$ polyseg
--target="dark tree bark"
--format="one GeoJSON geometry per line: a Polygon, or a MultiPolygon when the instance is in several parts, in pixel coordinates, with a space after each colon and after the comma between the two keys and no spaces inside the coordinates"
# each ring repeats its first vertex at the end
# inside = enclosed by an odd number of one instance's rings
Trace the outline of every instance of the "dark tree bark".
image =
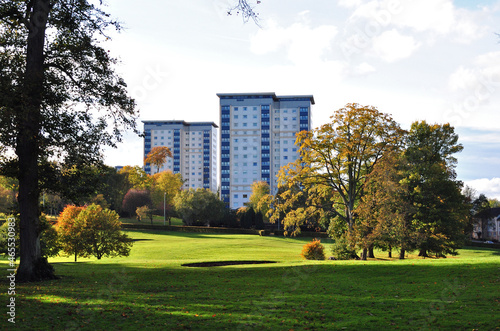
{"type": "Polygon", "coordinates": [[[428,257],[427,250],[425,249],[421,249],[419,252],[418,256],[425,257],[423,258],[428,257]]]}
{"type": "Polygon", "coordinates": [[[50,4],[50,0],[34,0],[32,10],[29,19],[29,31],[26,56],[26,70],[23,94],[23,99],[19,104],[17,117],[18,135],[16,153],[18,157],[19,167],[18,179],[19,183],[19,193],[18,198],[20,213],[20,265],[17,271],[16,280],[22,282],[54,278],[53,269],[41,255],[40,242],[40,236],[38,171],[39,143],[44,73],[44,52],[45,32],[50,4]]]}
{"type": "Polygon", "coordinates": [[[405,249],[403,248],[402,247],[400,251],[399,258],[400,260],[405,259],[405,249]]]}
{"type": "Polygon", "coordinates": [[[371,258],[375,258],[374,253],[374,249],[373,245],[370,245],[368,251],[368,257],[371,258]]]}
{"type": "Polygon", "coordinates": [[[363,248],[362,257],[361,255],[361,260],[367,260],[367,255],[368,251],[367,248],[363,248]]]}

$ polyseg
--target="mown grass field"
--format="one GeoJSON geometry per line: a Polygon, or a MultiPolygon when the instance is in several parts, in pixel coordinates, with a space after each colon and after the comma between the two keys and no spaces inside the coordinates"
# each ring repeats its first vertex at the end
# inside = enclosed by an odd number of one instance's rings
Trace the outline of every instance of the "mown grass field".
{"type": "MultiPolygon", "coordinates": [[[[403,261],[385,259],[386,253],[378,252],[378,258],[366,261],[304,261],[299,254],[307,239],[298,239],[244,235],[198,234],[170,232],[127,231],[128,235],[136,240],[130,256],[125,258],[82,259],[75,263],[72,257],[50,259],[61,279],[42,283],[16,284],[16,329],[33,330],[161,330],[361,330],[498,330],[500,323],[500,251],[491,249],[462,249],[459,256],[445,259],[423,259],[413,256],[403,261]],[[229,260],[270,260],[279,262],[272,264],[245,265],[205,268],[191,268],[180,266],[185,263],[229,260]]],[[[8,315],[2,313],[1,329],[14,329],[7,321],[8,315]]],[[[4,289],[0,295],[4,308],[10,298],[4,289]]],[[[6,260],[1,260],[0,268],[7,270],[6,260]]]]}

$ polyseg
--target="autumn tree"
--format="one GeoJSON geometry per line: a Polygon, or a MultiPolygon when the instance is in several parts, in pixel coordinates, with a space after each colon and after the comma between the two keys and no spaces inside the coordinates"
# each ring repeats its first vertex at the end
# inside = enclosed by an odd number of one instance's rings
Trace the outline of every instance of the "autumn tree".
{"type": "Polygon", "coordinates": [[[331,229],[332,236],[338,236],[347,231],[351,231],[355,223],[355,209],[364,193],[366,179],[384,153],[400,143],[401,137],[401,130],[389,115],[380,112],[374,107],[355,104],[348,104],[343,108],[338,110],[332,117],[332,122],[311,131],[303,131],[298,134],[296,144],[300,147],[298,160],[280,169],[278,186],[282,188],[282,192],[276,196],[273,202],[274,208],[272,219],[276,219],[276,213],[287,210],[283,222],[285,226],[292,226],[296,228],[312,217],[333,219],[339,225],[337,229],[331,229]],[[290,210],[289,205],[295,203],[300,199],[306,199],[300,209],[290,210]]]}
{"type": "Polygon", "coordinates": [[[157,173],[152,176],[153,182],[151,190],[151,197],[153,206],[159,211],[163,211],[165,216],[168,220],[171,226],[171,219],[175,196],[180,192],[183,184],[182,176],[179,174],[173,174],[172,171],[162,171],[164,172],[157,173]]]}
{"type": "Polygon", "coordinates": [[[152,177],[145,172],[141,167],[137,166],[124,166],[118,173],[125,176],[127,181],[132,186],[128,188],[140,190],[149,190],[153,183],[152,177]]]}
{"type": "Polygon", "coordinates": [[[85,207],[79,207],[71,205],[68,205],[59,216],[57,220],[56,228],[58,232],[63,243],[62,251],[68,255],[74,255],[75,261],[76,262],[78,256],[82,254],[83,248],[83,244],[81,240],[81,227],[77,227],[75,223],[78,216],[85,207]]]}
{"type": "Polygon", "coordinates": [[[144,161],[145,165],[150,164],[157,167],[157,174],[160,170],[160,169],[166,162],[167,157],[172,157],[172,154],[169,148],[165,146],[156,146],[158,147],[153,147],[149,153],[147,155],[144,161]]]}
{"type": "Polygon", "coordinates": [[[454,169],[457,162],[453,154],[461,151],[462,147],[458,142],[458,136],[449,124],[439,125],[431,125],[424,122],[414,122],[405,138],[404,148],[397,154],[386,155],[375,168],[365,189],[365,195],[357,210],[359,217],[355,227],[357,231],[357,241],[362,244],[361,248],[366,249],[366,243],[372,241],[400,248],[400,258],[404,258],[405,251],[419,249],[420,256],[426,256],[430,253],[440,256],[447,254],[454,254],[464,241],[468,220],[468,205],[462,193],[462,183],[457,181],[454,169]]]}
{"type": "Polygon", "coordinates": [[[116,141],[121,139],[122,129],[135,128],[135,102],[127,95],[125,82],[112,70],[116,61],[102,45],[109,38],[108,29],[120,30],[120,25],[101,9],[102,2],[84,0],[80,1],[60,0],[35,0],[29,1],[13,0],[0,3],[0,126],[0,145],[16,153],[14,158],[5,159],[2,168],[10,168],[19,181],[19,202],[21,234],[20,264],[15,278],[18,282],[54,278],[53,270],[41,256],[39,208],[40,180],[44,178],[38,165],[53,157],[63,158],[68,165],[76,158],[91,164],[102,157],[100,146],[107,145],[114,146],[116,141]]]}
{"type": "Polygon", "coordinates": [[[117,213],[108,209],[104,209],[100,206],[94,204],[84,208],[68,206],[69,210],[66,214],[66,209],[58,220],[58,225],[61,236],[61,242],[66,253],[75,255],[75,262],[77,256],[84,257],[94,256],[98,259],[105,257],[128,256],[133,242],[125,234],[121,233],[121,224],[117,213]]]}
{"type": "Polygon", "coordinates": [[[415,208],[408,198],[408,189],[403,180],[408,170],[407,165],[401,155],[401,151],[392,151],[383,156],[369,176],[364,195],[357,209],[358,219],[354,228],[352,241],[363,250],[361,258],[366,259],[368,250],[375,245],[389,251],[389,256],[392,257],[392,248],[400,248],[399,258],[404,259],[406,252],[415,249],[417,241],[415,230],[412,225],[411,217],[415,212],[415,208]]]}

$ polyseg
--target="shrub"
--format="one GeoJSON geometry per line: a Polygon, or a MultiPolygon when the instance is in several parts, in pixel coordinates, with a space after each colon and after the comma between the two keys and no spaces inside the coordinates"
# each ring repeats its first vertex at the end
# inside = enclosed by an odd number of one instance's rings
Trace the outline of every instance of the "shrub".
{"type": "Polygon", "coordinates": [[[304,244],[302,251],[301,256],[308,260],[325,260],[324,246],[321,243],[319,239],[315,239],[305,245],[304,244]]]}
{"type": "MultiPolygon", "coordinates": [[[[55,228],[48,221],[45,214],[40,214],[40,244],[41,254],[43,258],[57,256],[61,248],[58,235],[55,228]]],[[[7,221],[7,218],[13,217],[15,220],[14,233],[15,231],[15,244],[16,256],[20,256],[20,230],[19,223],[20,221],[18,215],[14,216],[6,216],[6,220],[0,227],[0,254],[8,255],[8,243],[9,226],[12,224],[7,221]]]]}
{"type": "Polygon", "coordinates": [[[332,255],[338,260],[360,259],[357,255],[355,250],[350,246],[348,240],[344,237],[346,236],[342,236],[340,237],[335,239],[334,243],[332,246],[332,255]]]}

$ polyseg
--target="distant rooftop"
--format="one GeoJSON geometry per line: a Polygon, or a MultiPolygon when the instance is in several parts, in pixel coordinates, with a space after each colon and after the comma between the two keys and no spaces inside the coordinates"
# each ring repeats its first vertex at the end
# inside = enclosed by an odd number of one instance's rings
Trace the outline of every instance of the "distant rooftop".
{"type": "Polygon", "coordinates": [[[151,121],[146,120],[141,123],[148,124],[167,125],[178,124],[186,126],[203,126],[210,125],[216,128],[218,128],[218,126],[213,122],[188,122],[181,120],[149,120],[151,121]]]}
{"type": "Polygon", "coordinates": [[[297,99],[310,99],[311,104],[315,104],[313,95],[294,95],[278,96],[273,92],[254,92],[250,93],[218,93],[216,94],[219,98],[224,99],[243,97],[252,98],[257,98],[272,97],[274,101],[279,101],[283,99],[290,99],[288,100],[297,99]]]}

